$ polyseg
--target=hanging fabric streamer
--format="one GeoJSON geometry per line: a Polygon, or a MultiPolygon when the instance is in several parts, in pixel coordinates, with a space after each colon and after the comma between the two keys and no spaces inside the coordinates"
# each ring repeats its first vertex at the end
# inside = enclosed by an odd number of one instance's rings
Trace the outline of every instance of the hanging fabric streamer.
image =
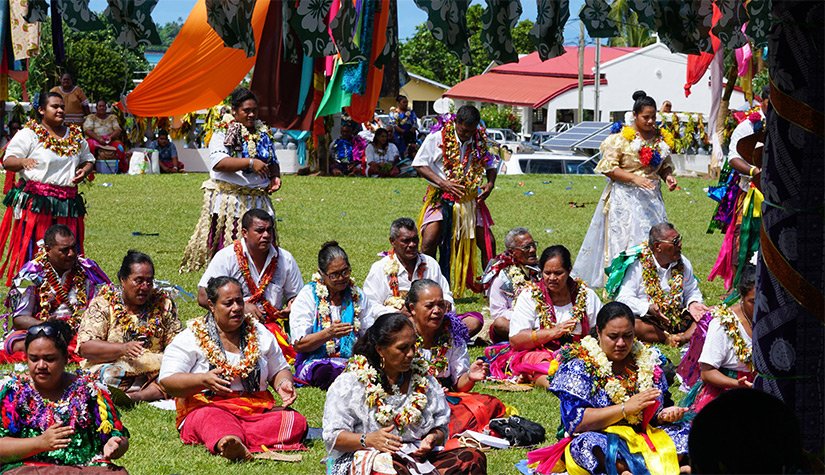
{"type": "Polygon", "coordinates": [[[482,27],[480,38],[483,45],[487,50],[493,60],[503,63],[518,62],[518,55],[513,44],[511,33],[517,24],[522,12],[520,1],[502,0],[487,0],[487,7],[481,16],[482,27]]]}
{"type": "Polygon", "coordinates": [[[543,61],[552,58],[559,56],[565,53],[563,32],[563,28],[569,17],[569,7],[568,0],[539,0],[538,5],[538,14],[537,19],[529,33],[530,39],[537,49],[540,57],[543,61]]]}

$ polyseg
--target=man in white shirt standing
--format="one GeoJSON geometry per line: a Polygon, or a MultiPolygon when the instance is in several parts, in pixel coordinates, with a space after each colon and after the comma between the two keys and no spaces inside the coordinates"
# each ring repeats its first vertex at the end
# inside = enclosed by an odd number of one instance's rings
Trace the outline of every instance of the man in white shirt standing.
{"type": "MultiPolygon", "coordinates": [[[[704,303],[690,261],[681,254],[681,236],[671,223],[658,223],[650,229],[648,242],[624,252],[615,259],[610,269],[616,269],[617,260],[626,259],[635,253],[635,259],[623,269],[624,273],[616,300],[629,306],[636,316],[635,330],[636,338],[649,343],[667,343],[673,347],[689,342],[697,323],[709,309],[704,303]]],[[[612,272],[606,288],[610,294],[610,284],[614,279],[612,272]]]]}
{"type": "Polygon", "coordinates": [[[275,335],[285,356],[291,362],[295,355],[284,330],[288,325],[291,303],[303,286],[303,280],[297,263],[291,253],[272,244],[276,242],[273,218],[265,210],[257,208],[246,212],[241,219],[241,239],[234,241],[232,246],[227,246],[219,251],[209,264],[198,285],[198,304],[205,308],[209,309],[206,288],[210,278],[224,276],[234,277],[241,283],[245,304],[244,313],[251,313],[275,335]]]}
{"type": "MultiPolygon", "coordinates": [[[[441,286],[444,298],[452,307],[454,303],[449,283],[443,275],[435,259],[425,254],[419,252],[419,238],[415,222],[411,218],[397,218],[391,225],[389,238],[392,249],[381,259],[372,265],[364,283],[363,290],[365,296],[369,301],[375,317],[389,313],[401,313],[410,316],[403,303],[413,281],[424,278],[432,280],[441,286]]],[[[470,336],[476,335],[483,325],[482,316],[475,311],[462,315],[462,320],[468,328],[470,336]]]]}
{"type": "Polygon", "coordinates": [[[443,273],[452,284],[453,295],[462,296],[465,288],[473,287],[477,262],[475,245],[481,250],[482,269],[495,254],[495,242],[489,228],[493,225],[491,216],[484,202],[494,188],[497,174],[497,161],[495,156],[488,152],[486,134],[478,128],[480,117],[479,110],[469,104],[459,108],[454,119],[447,121],[440,130],[430,134],[425,140],[412,163],[417,173],[429,182],[424,208],[421,213],[418,224],[421,230],[422,252],[434,258],[439,249],[439,262],[443,273]]]}

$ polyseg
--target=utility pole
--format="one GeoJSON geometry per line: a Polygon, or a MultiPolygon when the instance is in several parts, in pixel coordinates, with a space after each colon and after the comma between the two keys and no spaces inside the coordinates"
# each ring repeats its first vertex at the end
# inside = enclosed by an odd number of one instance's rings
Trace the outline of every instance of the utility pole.
{"type": "Polygon", "coordinates": [[[585,41],[584,40],[584,32],[585,30],[583,21],[580,21],[579,53],[578,90],[578,109],[577,122],[581,122],[583,119],[583,82],[584,48],[585,41]]]}
{"type": "Polygon", "coordinates": [[[595,57],[595,77],[594,100],[594,121],[599,122],[600,120],[599,98],[600,78],[600,48],[601,46],[599,38],[596,38],[595,57]]]}

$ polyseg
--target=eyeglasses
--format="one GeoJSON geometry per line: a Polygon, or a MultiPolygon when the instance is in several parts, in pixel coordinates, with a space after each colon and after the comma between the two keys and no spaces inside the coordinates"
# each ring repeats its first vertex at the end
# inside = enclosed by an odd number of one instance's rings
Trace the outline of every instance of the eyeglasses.
{"type": "Polygon", "coordinates": [[[352,269],[348,268],[339,272],[333,273],[329,273],[321,272],[325,275],[331,280],[335,280],[348,279],[351,275],[351,270],[352,269]]]}
{"type": "Polygon", "coordinates": [[[531,242],[526,244],[527,245],[514,247],[514,249],[516,249],[524,251],[528,251],[532,248],[537,250],[538,248],[538,243],[535,241],[531,242]]]}
{"type": "Polygon", "coordinates": [[[655,242],[665,243],[669,243],[675,247],[679,246],[682,242],[682,238],[681,235],[677,235],[673,240],[656,240],[655,242]]]}

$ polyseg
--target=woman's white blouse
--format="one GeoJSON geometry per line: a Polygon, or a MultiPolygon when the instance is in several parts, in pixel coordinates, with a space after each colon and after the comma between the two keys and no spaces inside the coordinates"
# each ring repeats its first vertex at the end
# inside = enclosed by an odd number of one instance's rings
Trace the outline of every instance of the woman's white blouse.
{"type": "MultiPolygon", "coordinates": [[[[290,314],[289,322],[291,343],[293,344],[302,338],[312,333],[313,326],[317,317],[317,309],[313,292],[313,288],[310,284],[306,284],[298,294],[292,304],[290,314]]],[[[361,312],[357,316],[361,326],[357,336],[360,336],[373,324],[374,320],[370,303],[360,288],[354,287],[358,290],[360,297],[359,304],[361,308],[361,312]]],[[[330,316],[333,321],[341,321],[341,306],[330,305],[330,316]]]]}
{"type": "MultiPolygon", "coordinates": [[[[527,287],[520,292],[516,298],[510,323],[510,329],[509,333],[510,339],[521,331],[526,329],[531,330],[537,330],[541,328],[539,317],[536,311],[536,303],[530,291],[530,287],[527,287]]],[[[586,288],[586,309],[589,328],[591,329],[595,327],[597,314],[601,310],[602,304],[596,293],[592,289],[586,288]]],[[[573,302],[563,306],[554,306],[557,324],[561,323],[572,318],[573,302]]],[[[577,323],[573,330],[573,334],[581,334],[582,330],[581,323],[577,323]]]]}
{"type": "MultiPolygon", "coordinates": [[[[323,437],[328,457],[335,460],[345,453],[334,449],[339,434],[344,431],[360,434],[375,432],[383,427],[376,421],[376,406],[367,407],[365,385],[359,382],[354,372],[344,372],[333,382],[327,393],[322,423],[323,437]]],[[[404,443],[417,443],[435,428],[440,429],[449,438],[448,427],[450,412],[444,393],[440,385],[432,376],[428,376],[427,402],[422,411],[422,416],[417,424],[405,427],[402,435],[397,428],[391,432],[401,437],[404,443]]],[[[411,394],[412,384],[406,394],[387,397],[387,403],[396,410],[406,404],[411,394]]]]}
{"type": "MultiPolygon", "coordinates": [[[[454,386],[462,374],[468,372],[470,366],[469,362],[468,349],[466,343],[462,341],[458,344],[453,343],[447,351],[447,367],[435,376],[440,379],[450,377],[454,386]]],[[[434,354],[438,352],[438,348],[433,350],[429,349],[419,348],[419,353],[423,358],[429,362],[433,362],[434,354]]]]}
{"type": "Polygon", "coordinates": [[[78,154],[69,156],[61,156],[44,146],[39,140],[35,132],[28,128],[24,127],[11,139],[6,150],[5,157],[28,158],[36,159],[37,163],[34,168],[17,172],[22,177],[27,180],[62,186],[74,186],[71,181],[75,176],[77,167],[86,162],[95,162],[94,156],[90,153],[87,141],[82,139],[78,154]]]}

